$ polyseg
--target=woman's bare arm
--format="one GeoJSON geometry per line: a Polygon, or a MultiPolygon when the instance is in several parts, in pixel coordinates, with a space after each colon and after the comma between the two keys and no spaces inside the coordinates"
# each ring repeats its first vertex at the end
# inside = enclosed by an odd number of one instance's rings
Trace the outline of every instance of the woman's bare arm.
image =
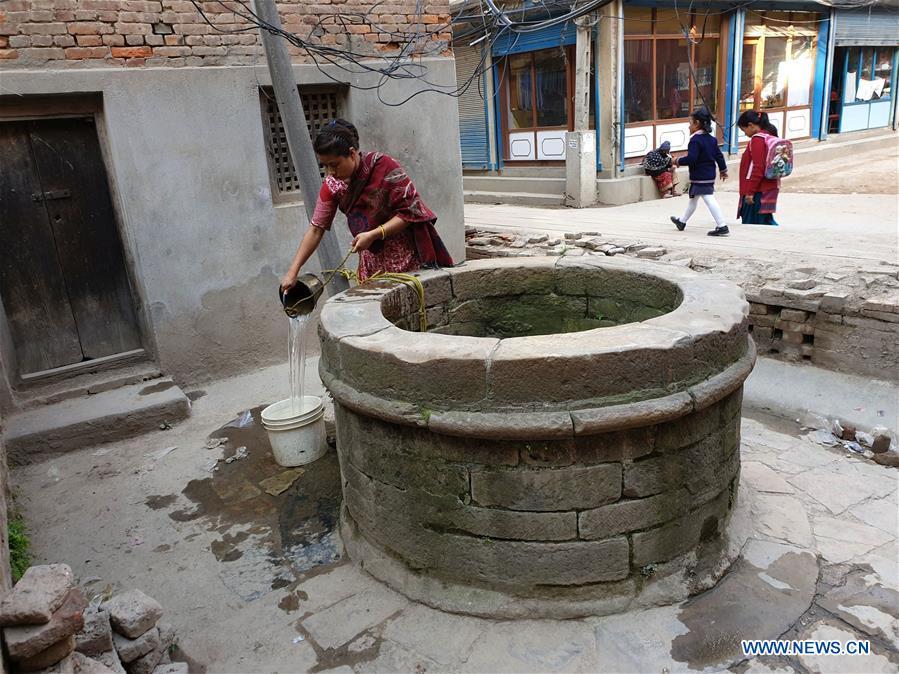
{"type": "Polygon", "coordinates": [[[306,232],[299,246],[288,271],[281,280],[281,287],[285,292],[295,285],[296,281],[301,269],[317,249],[325,233],[324,229],[314,226],[310,226],[306,232]]]}

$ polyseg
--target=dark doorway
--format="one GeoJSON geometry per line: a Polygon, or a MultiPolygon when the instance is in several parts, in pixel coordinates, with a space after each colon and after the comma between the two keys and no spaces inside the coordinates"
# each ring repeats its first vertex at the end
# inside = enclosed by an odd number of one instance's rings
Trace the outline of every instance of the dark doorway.
{"type": "Polygon", "coordinates": [[[110,193],[93,117],[86,117],[0,122],[0,239],[4,253],[0,259],[0,293],[13,340],[20,376],[142,348],[140,334],[110,193]]]}

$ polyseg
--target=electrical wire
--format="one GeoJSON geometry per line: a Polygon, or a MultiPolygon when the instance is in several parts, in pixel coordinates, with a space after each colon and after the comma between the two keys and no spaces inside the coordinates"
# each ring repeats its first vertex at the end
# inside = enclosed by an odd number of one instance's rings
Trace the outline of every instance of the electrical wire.
{"type": "MultiPolygon", "coordinates": [[[[321,13],[309,27],[308,35],[302,36],[271,25],[260,18],[246,0],[189,0],[203,20],[215,31],[225,34],[240,34],[261,29],[279,37],[306,54],[314,66],[333,82],[359,90],[376,92],[381,103],[388,106],[400,106],[420,95],[430,93],[460,98],[476,83],[480,92],[488,58],[499,41],[509,39],[514,44],[520,36],[558,26],[563,31],[568,23],[597,11],[613,0],[535,0],[517,8],[501,8],[496,0],[478,0],[479,11],[474,11],[470,2],[464,5],[443,24],[425,24],[422,17],[425,13],[424,0],[416,0],[408,28],[398,31],[375,20],[379,8],[391,0],[380,0],[362,11],[321,13]],[[480,61],[465,79],[451,83],[432,81],[426,58],[444,53],[451,45],[435,37],[467,23],[470,28],[457,30],[452,39],[455,43],[476,37],[469,46],[482,45],[480,61]],[[354,47],[351,26],[368,25],[371,32],[387,38],[383,54],[372,54],[371,48],[354,47]],[[382,90],[392,81],[417,80],[422,86],[401,100],[386,100],[382,90]],[[233,14],[248,25],[239,27],[213,22],[202,6],[213,4],[233,14]],[[343,45],[323,45],[320,38],[329,34],[343,36],[343,45]],[[362,83],[360,79],[376,78],[370,83],[362,83]]],[[[700,45],[705,38],[709,17],[724,14],[756,4],[760,0],[747,0],[732,3],[716,12],[706,5],[698,40],[683,23],[676,0],[673,9],[685,39],[692,45],[700,45]]],[[[837,8],[860,8],[878,5],[880,0],[836,0],[828,5],[837,8]]],[[[690,75],[703,103],[711,111],[697,82],[691,48],[688,60],[690,75]]],[[[612,16],[606,19],[636,21],[654,21],[612,16]]],[[[688,15],[693,15],[693,0],[689,1],[688,15]]]]}

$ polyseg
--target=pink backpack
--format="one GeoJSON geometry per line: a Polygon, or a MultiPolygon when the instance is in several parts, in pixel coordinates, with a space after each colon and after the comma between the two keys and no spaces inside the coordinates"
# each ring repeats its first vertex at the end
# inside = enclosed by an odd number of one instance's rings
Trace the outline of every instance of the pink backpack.
{"type": "Polygon", "coordinates": [[[793,146],[791,141],[762,132],[755,134],[762,138],[766,146],[766,158],[764,170],[765,179],[777,180],[790,175],[793,169],[793,146]]]}

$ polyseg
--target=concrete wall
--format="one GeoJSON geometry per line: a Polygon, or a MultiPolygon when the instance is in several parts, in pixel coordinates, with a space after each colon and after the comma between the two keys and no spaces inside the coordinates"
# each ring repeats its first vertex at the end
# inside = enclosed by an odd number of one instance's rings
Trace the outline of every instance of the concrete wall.
{"type": "MultiPolygon", "coordinates": [[[[285,360],[287,327],[276,296],[279,277],[285,271],[307,224],[302,204],[273,206],[257,87],[270,84],[265,67],[206,67],[198,68],[85,69],[62,71],[8,71],[3,74],[3,92],[21,95],[102,92],[103,112],[97,122],[142,318],[147,347],[154,352],[162,369],[182,383],[198,382],[285,360]]],[[[454,99],[427,92],[398,109],[380,104],[377,92],[349,89],[346,115],[359,126],[363,149],[377,149],[395,156],[408,170],[427,203],[439,216],[438,228],[457,261],[464,258],[464,231],[457,107],[454,99]]],[[[454,62],[447,58],[424,59],[431,82],[455,82],[454,62]]],[[[416,80],[406,80],[384,88],[380,97],[397,102],[424,86],[416,80]]],[[[294,66],[299,83],[330,83],[328,78],[312,66],[294,66]]],[[[349,246],[347,231],[339,225],[342,250],[349,246]]],[[[358,76],[353,84],[372,85],[376,79],[358,76]]],[[[5,353],[5,377],[12,379],[9,353],[5,353]]]]}

